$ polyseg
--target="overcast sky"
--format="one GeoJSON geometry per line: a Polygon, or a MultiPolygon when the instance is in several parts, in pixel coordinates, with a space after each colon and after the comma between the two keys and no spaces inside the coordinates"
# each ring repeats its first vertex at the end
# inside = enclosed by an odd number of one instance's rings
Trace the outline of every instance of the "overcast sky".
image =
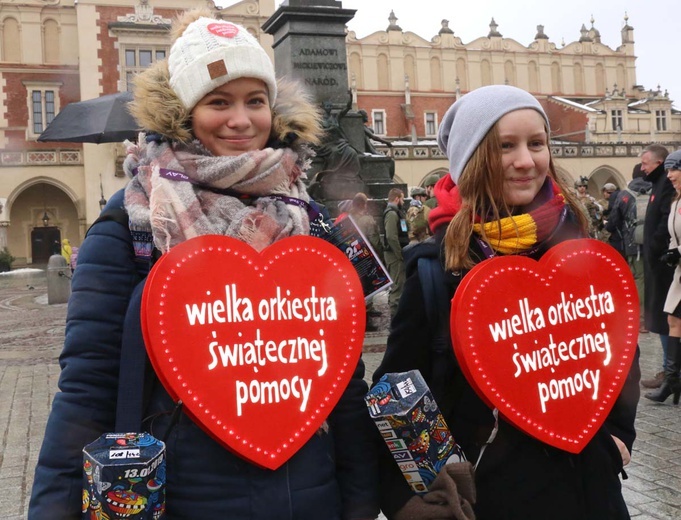
{"type": "MultiPolygon", "coordinates": [[[[658,88],[667,89],[677,108],[681,108],[681,0],[656,0],[649,2],[638,0],[520,0],[514,2],[507,0],[457,1],[435,0],[341,0],[344,8],[358,10],[348,25],[360,38],[388,27],[389,11],[393,8],[403,31],[411,31],[427,40],[438,34],[442,19],[449,19],[449,26],[464,44],[489,33],[489,22],[493,16],[503,37],[514,39],[524,46],[528,46],[534,39],[537,25],[544,25],[544,32],[559,49],[563,38],[566,44],[579,39],[582,23],[589,29],[592,14],[601,36],[601,42],[614,50],[621,44],[621,30],[626,12],[629,17],[629,23],[634,29],[635,53],[637,57],[637,83],[648,89],[658,88]]],[[[221,5],[231,5],[238,2],[230,0],[221,0],[221,5]]],[[[276,7],[282,2],[276,0],[276,7]]]]}

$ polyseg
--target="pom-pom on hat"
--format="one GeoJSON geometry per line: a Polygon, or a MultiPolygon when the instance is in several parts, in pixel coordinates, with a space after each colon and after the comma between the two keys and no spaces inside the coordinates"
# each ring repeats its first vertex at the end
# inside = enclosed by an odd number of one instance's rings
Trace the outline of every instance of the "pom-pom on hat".
{"type": "Polygon", "coordinates": [[[244,28],[230,22],[202,17],[190,24],[172,45],[168,59],[168,65],[171,87],[187,110],[191,110],[205,95],[229,81],[244,77],[261,79],[267,85],[270,106],[274,105],[277,93],[276,82],[273,64],[257,40],[244,28]]]}
{"type": "Polygon", "coordinates": [[[550,127],[548,119],[543,109],[537,100],[529,93],[516,87],[505,85],[494,85],[478,88],[463,96],[450,107],[443,118],[440,126],[437,139],[440,148],[449,159],[451,176],[456,184],[459,178],[468,162],[477,148],[494,124],[507,113],[521,109],[534,109],[544,118],[548,132],[550,127]]]}
{"type": "Polygon", "coordinates": [[[669,154],[666,158],[664,162],[664,167],[666,171],[673,170],[681,170],[681,150],[677,150],[669,154]]]}

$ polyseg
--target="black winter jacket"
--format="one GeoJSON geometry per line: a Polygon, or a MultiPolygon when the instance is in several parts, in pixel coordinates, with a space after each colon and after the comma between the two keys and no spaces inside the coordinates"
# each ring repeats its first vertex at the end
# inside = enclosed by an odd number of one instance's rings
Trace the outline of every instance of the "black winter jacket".
{"type": "Polygon", "coordinates": [[[667,317],[663,310],[668,291],[673,279],[674,268],[660,261],[660,256],[666,252],[669,246],[670,236],[668,229],[668,219],[675,190],[667,176],[662,164],[645,178],[653,184],[644,224],[644,241],[642,250],[644,265],[644,316],[646,328],[655,333],[665,335],[669,333],[667,317]]]}
{"type": "MultiPolygon", "coordinates": [[[[605,423],[581,453],[576,455],[549,446],[525,434],[500,417],[497,437],[487,448],[476,471],[477,502],[475,509],[477,520],[620,520],[630,518],[621,493],[619,474],[622,469],[621,456],[611,434],[622,440],[630,451],[635,438],[634,421],[639,395],[639,376],[638,351],[625,385],[605,423]]],[[[415,255],[407,264],[407,278],[399,307],[393,322],[384,359],[374,375],[375,382],[385,373],[419,369],[428,383],[434,367],[432,343],[433,336],[423,302],[424,297],[416,266],[420,257],[442,257],[443,226],[433,239],[417,246],[415,255]]],[[[494,425],[493,412],[480,400],[461,372],[451,349],[434,363],[446,363],[446,377],[452,382],[444,387],[434,384],[431,388],[456,441],[461,445],[468,459],[475,463],[481,447],[489,437],[494,425]]],[[[388,450],[381,445],[381,508],[390,519],[413,495],[388,450]]],[[[538,258],[552,245],[570,238],[578,238],[577,228],[569,221],[533,258],[538,258]]],[[[447,275],[449,293],[453,296],[458,279],[450,271],[447,275]]],[[[472,240],[473,257],[485,258],[472,240]]]]}
{"type": "Polygon", "coordinates": [[[605,228],[610,234],[608,240],[609,244],[625,257],[626,220],[630,205],[636,201],[629,191],[625,190],[617,190],[610,195],[609,211],[605,228]]]}

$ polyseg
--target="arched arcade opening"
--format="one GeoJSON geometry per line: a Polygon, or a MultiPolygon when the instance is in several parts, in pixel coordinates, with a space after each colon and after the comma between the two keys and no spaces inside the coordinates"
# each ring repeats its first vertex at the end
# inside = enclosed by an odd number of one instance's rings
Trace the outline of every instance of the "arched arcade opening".
{"type": "Polygon", "coordinates": [[[17,188],[8,200],[5,213],[8,217],[8,221],[4,228],[6,235],[5,241],[10,252],[16,259],[13,267],[45,265],[52,254],[58,254],[61,250],[61,241],[66,238],[74,246],[79,246],[82,240],[81,221],[76,203],[68,189],[52,179],[32,179],[32,182],[17,188]]]}

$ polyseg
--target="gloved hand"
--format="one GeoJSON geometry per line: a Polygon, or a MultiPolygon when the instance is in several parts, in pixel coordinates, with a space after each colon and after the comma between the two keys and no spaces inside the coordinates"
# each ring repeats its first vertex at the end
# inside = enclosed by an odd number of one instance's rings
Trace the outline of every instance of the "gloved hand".
{"type": "Polygon", "coordinates": [[[678,249],[674,248],[669,250],[660,257],[660,261],[671,267],[674,267],[678,265],[681,258],[681,254],[678,249]]]}
{"type": "Polygon", "coordinates": [[[473,509],[476,499],[476,494],[472,464],[468,462],[446,464],[440,471],[435,479],[429,486],[430,491],[426,495],[412,497],[398,513],[394,516],[395,520],[475,520],[473,509]]]}

